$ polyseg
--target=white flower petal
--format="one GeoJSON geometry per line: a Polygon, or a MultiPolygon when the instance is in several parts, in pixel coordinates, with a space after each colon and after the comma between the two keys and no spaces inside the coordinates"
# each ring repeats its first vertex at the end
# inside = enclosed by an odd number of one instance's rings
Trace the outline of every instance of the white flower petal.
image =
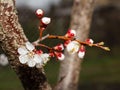
{"type": "Polygon", "coordinates": [[[45,53],[46,54],[41,54],[42,62],[42,63],[46,64],[49,60],[49,54],[45,53]]]}
{"type": "Polygon", "coordinates": [[[35,54],[33,60],[37,63],[42,63],[42,59],[39,55],[35,54]]]}
{"type": "Polygon", "coordinates": [[[50,57],[49,54],[45,53],[43,54],[45,58],[46,56],[47,58],[50,57]]]}
{"type": "Polygon", "coordinates": [[[24,55],[28,53],[28,50],[23,46],[19,48],[18,49],[18,53],[22,55],[24,55]]]}
{"type": "Polygon", "coordinates": [[[31,61],[30,59],[27,63],[29,67],[33,67],[37,64],[36,63],[35,61],[31,59],[31,61]]]}
{"type": "Polygon", "coordinates": [[[27,63],[27,62],[29,59],[27,55],[20,55],[19,58],[20,63],[24,64],[27,63]]]}
{"type": "Polygon", "coordinates": [[[25,44],[27,49],[30,51],[34,50],[35,48],[30,42],[26,42],[25,44]]]}

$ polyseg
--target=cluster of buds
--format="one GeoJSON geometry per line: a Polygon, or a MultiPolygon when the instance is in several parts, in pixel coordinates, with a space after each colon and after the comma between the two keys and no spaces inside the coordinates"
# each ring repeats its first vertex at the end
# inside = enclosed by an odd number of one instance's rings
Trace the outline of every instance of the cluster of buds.
{"type": "Polygon", "coordinates": [[[40,30],[44,30],[51,21],[51,18],[47,17],[44,17],[44,11],[40,9],[37,9],[36,12],[37,17],[40,19],[40,30]]]}
{"type": "MultiPolygon", "coordinates": [[[[81,58],[83,58],[85,54],[86,49],[85,51],[85,46],[80,43],[76,40],[74,40],[74,39],[76,35],[76,31],[75,30],[71,30],[69,29],[66,35],[64,36],[70,38],[73,38],[70,40],[65,41],[64,45],[66,46],[67,50],[70,54],[73,54],[78,53],[78,57],[81,58]]],[[[90,44],[88,45],[93,44],[94,41],[91,39],[86,39],[85,43],[90,44]]]]}
{"type": "Polygon", "coordinates": [[[72,29],[69,29],[65,35],[61,36],[53,35],[48,35],[50,34],[43,36],[42,35],[43,32],[51,21],[52,20],[48,17],[44,17],[44,13],[43,10],[39,9],[37,11],[36,9],[36,14],[40,21],[39,28],[40,32],[40,36],[37,40],[32,43],[28,42],[25,43],[25,45],[23,45],[18,48],[19,60],[21,64],[24,64],[30,66],[28,67],[33,67],[40,68],[46,64],[50,59],[52,57],[54,57],[61,61],[63,61],[65,59],[65,55],[63,54],[65,47],[66,49],[70,54],[75,54],[76,52],[79,58],[84,58],[85,52],[86,52],[85,47],[86,46],[92,46],[90,47],[95,46],[101,48],[107,51],[111,50],[107,47],[102,46],[105,44],[103,42],[97,43],[94,44],[94,41],[91,39],[87,39],[83,42],[76,39],[76,31],[72,29]],[[64,41],[63,45],[62,43],[61,43],[55,46],[51,47],[50,47],[46,45],[41,43],[44,39],[48,39],[46,38],[51,39],[60,39],[64,41]],[[49,51],[47,53],[43,53],[43,50],[42,52],[41,47],[44,48],[45,48],[49,51]],[[38,50],[34,47],[40,47],[40,49],[41,50],[38,50]]]}

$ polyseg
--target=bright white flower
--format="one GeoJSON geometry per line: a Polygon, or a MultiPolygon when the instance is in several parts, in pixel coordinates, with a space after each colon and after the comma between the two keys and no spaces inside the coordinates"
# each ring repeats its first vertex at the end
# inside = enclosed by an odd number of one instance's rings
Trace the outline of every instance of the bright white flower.
{"type": "Polygon", "coordinates": [[[25,46],[20,46],[22,47],[18,48],[18,53],[20,54],[19,59],[20,63],[25,64],[26,64],[30,67],[34,67],[37,63],[41,63],[42,62],[42,58],[37,54],[36,55],[34,51],[32,51],[36,48],[29,42],[27,42],[26,41],[25,46]]]}
{"type": "Polygon", "coordinates": [[[41,20],[43,24],[47,25],[51,22],[51,18],[47,17],[43,17],[41,20]]]}
{"type": "Polygon", "coordinates": [[[8,65],[8,59],[6,55],[4,54],[0,54],[0,65],[4,66],[8,65]]]}
{"type": "Polygon", "coordinates": [[[40,51],[36,53],[36,51],[34,51],[35,48],[31,43],[27,42],[26,41],[25,46],[20,46],[22,47],[18,48],[18,53],[20,54],[19,59],[20,63],[25,64],[26,64],[30,67],[34,67],[37,66],[35,67],[40,68],[41,67],[49,61],[49,56],[50,58],[49,54],[45,53],[44,54],[42,53],[38,53],[42,51],[40,51]]]}
{"type": "Polygon", "coordinates": [[[34,57],[34,53],[33,50],[35,49],[33,45],[29,42],[27,42],[26,41],[25,46],[20,46],[22,47],[18,48],[18,53],[20,54],[19,59],[20,63],[24,64],[28,62],[30,59],[34,57]]]}
{"type": "Polygon", "coordinates": [[[71,41],[67,46],[67,50],[70,54],[74,54],[74,53],[78,52],[80,45],[77,41],[71,41]]]}

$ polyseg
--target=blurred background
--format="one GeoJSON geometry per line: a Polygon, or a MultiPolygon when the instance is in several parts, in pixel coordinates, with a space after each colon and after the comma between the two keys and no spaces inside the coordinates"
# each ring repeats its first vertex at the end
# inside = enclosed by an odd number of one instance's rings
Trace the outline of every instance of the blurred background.
{"type": "MultiPolygon", "coordinates": [[[[96,42],[104,41],[106,46],[110,46],[111,50],[110,52],[107,52],[98,48],[94,48],[87,47],[87,52],[83,63],[82,64],[82,69],[80,75],[79,85],[78,90],[120,90],[120,41],[119,37],[120,33],[120,0],[97,0],[97,1],[93,15],[91,25],[89,37],[93,39],[96,42]]],[[[35,10],[38,8],[42,8],[45,12],[45,16],[48,16],[52,18],[52,22],[51,23],[48,27],[46,31],[45,29],[44,35],[48,33],[50,34],[63,35],[67,32],[67,30],[69,27],[71,11],[73,3],[73,0],[16,0],[17,7],[19,18],[19,20],[23,28],[26,35],[29,39],[31,42],[37,39],[38,37],[38,28],[39,21],[35,14],[35,10]]],[[[22,86],[14,71],[11,69],[9,65],[5,66],[6,64],[7,63],[3,64],[0,64],[0,90],[23,90],[22,86]]],[[[55,60],[51,60],[45,67],[45,69],[48,79],[49,83],[51,83],[53,87],[54,86],[57,79],[58,74],[59,70],[59,64],[61,63],[55,60]]],[[[48,42],[48,40],[47,40],[42,43],[46,43],[50,46],[55,45],[60,41],[57,40],[53,41],[53,40],[48,42]]],[[[4,57],[6,60],[6,57],[2,55],[1,57],[0,55],[0,59],[1,61],[4,57]]],[[[1,53],[5,53],[1,50],[0,51],[1,53]]]]}

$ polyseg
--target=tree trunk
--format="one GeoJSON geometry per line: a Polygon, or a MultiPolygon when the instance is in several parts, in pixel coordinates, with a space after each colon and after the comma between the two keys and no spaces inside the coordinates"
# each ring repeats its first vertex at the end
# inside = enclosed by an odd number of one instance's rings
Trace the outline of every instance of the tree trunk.
{"type": "MultiPolygon", "coordinates": [[[[92,16],[92,14],[94,7],[95,0],[74,0],[73,11],[72,9],[71,19],[71,23],[70,27],[71,29],[75,29],[77,33],[77,39],[81,39],[79,40],[84,41],[88,36],[90,25],[91,20],[92,16]]],[[[77,55],[72,55],[68,54],[65,50],[65,54],[66,58],[65,59],[61,64],[59,77],[59,81],[58,84],[55,88],[55,90],[77,90],[78,86],[78,82],[80,73],[82,60],[77,57],[77,55]]]]}
{"type": "Polygon", "coordinates": [[[26,90],[51,90],[51,88],[47,82],[47,80],[43,69],[31,68],[28,67],[19,63],[17,49],[18,49],[20,45],[22,45],[27,41],[28,41],[26,37],[23,32],[23,28],[22,30],[20,23],[19,25],[17,14],[16,16],[15,1],[13,0],[0,0],[0,44],[1,46],[4,50],[8,56],[9,57],[9,61],[11,66],[15,71],[19,77],[25,89],[26,90]]]}

